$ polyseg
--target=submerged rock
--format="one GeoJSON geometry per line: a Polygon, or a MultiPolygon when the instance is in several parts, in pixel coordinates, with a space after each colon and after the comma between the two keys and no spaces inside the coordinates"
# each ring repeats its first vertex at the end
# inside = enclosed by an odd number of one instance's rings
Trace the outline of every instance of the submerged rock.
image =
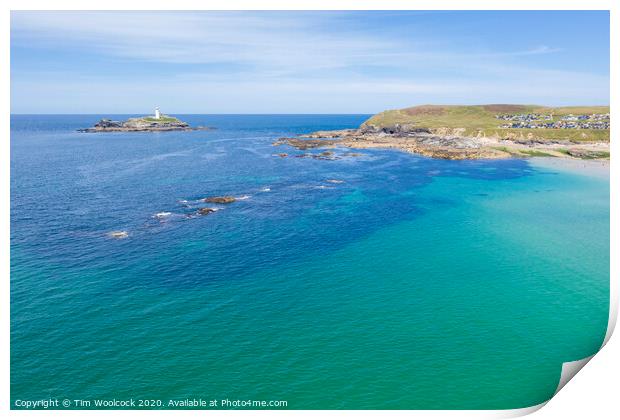
{"type": "Polygon", "coordinates": [[[198,214],[203,215],[207,215],[212,213],[216,211],[216,209],[212,208],[204,207],[206,208],[201,208],[198,210],[198,214]]]}
{"type": "Polygon", "coordinates": [[[203,201],[207,203],[228,204],[236,201],[236,198],[231,196],[215,196],[213,197],[208,197],[203,200],[203,201]]]}
{"type": "Polygon", "coordinates": [[[333,155],[333,153],[326,154],[324,153],[319,154],[305,153],[306,154],[295,155],[296,158],[310,158],[318,160],[339,160],[340,158],[336,156],[333,155]]]}
{"type": "Polygon", "coordinates": [[[339,138],[354,134],[355,134],[356,130],[354,129],[344,129],[340,130],[328,130],[318,131],[308,134],[298,136],[302,138],[317,139],[328,139],[339,138]]]}
{"type": "Polygon", "coordinates": [[[127,231],[112,231],[107,234],[108,237],[116,239],[123,239],[128,237],[129,236],[127,231]]]}
{"type": "Polygon", "coordinates": [[[334,146],[338,142],[337,140],[311,139],[302,139],[296,138],[284,137],[279,139],[275,142],[271,144],[275,146],[286,145],[291,146],[299,150],[306,150],[316,148],[327,147],[334,146]]]}

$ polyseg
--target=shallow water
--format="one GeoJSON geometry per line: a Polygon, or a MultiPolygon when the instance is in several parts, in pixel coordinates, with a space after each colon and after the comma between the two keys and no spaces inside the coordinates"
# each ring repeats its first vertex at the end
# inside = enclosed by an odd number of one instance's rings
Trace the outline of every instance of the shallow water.
{"type": "Polygon", "coordinates": [[[346,150],[334,150],[341,159],[332,161],[293,157],[304,152],[270,144],[277,138],[316,130],[357,127],[367,115],[179,115],[190,124],[216,126],[214,131],[155,133],[78,133],[74,130],[92,125],[100,116],[12,116],[11,139],[11,398],[122,398],[287,400],[289,409],[320,408],[495,409],[531,406],[549,398],[557,386],[562,362],[584,358],[597,350],[606,332],[609,298],[609,180],[532,166],[524,160],[450,162],[425,158],[396,151],[361,150],[362,156],[346,156],[346,150]],[[202,197],[227,194],[240,198],[236,203],[208,205],[220,211],[194,218],[202,197]],[[126,239],[110,239],[110,231],[128,231],[126,239]]]}

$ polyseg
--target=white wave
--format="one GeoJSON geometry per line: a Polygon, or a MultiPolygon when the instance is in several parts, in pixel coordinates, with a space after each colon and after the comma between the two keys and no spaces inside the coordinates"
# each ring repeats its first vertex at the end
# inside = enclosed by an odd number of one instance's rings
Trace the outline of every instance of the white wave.
{"type": "Polygon", "coordinates": [[[236,200],[246,200],[252,197],[250,196],[252,195],[241,195],[243,196],[235,197],[236,200]]]}
{"type": "Polygon", "coordinates": [[[161,218],[165,218],[171,215],[173,213],[169,212],[158,212],[160,213],[156,213],[153,217],[161,219],[161,218]]]}
{"type": "Polygon", "coordinates": [[[260,191],[263,192],[270,192],[271,190],[271,188],[267,187],[262,188],[260,191]]]}
{"type": "Polygon", "coordinates": [[[123,239],[128,237],[129,235],[127,231],[111,231],[113,232],[108,232],[107,235],[108,237],[116,239],[123,239]]]}

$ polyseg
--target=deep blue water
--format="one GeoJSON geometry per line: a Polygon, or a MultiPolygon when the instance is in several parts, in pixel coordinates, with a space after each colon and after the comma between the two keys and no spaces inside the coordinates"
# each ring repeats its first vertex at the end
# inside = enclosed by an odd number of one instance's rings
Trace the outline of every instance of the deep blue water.
{"type": "MultiPolygon", "coordinates": [[[[181,262],[171,258],[156,263],[162,275],[147,282],[159,281],[173,287],[184,287],[196,282],[194,271],[202,272],[206,280],[245,274],[250,267],[282,264],[303,254],[329,252],[387,225],[412,218],[422,211],[424,203],[400,199],[399,194],[429,183],[436,175],[488,179],[500,179],[527,175],[531,170],[523,160],[484,162],[451,162],[428,159],[389,151],[363,151],[364,156],[332,161],[272,157],[286,148],[270,145],[278,137],[328,129],[356,127],[369,116],[282,115],[220,116],[180,115],[192,125],[210,125],[219,128],[212,132],[154,133],[77,133],[72,130],[92,125],[100,116],[65,115],[45,117],[13,116],[12,161],[12,245],[18,249],[22,244],[37,243],[37,252],[46,263],[106,265],[100,255],[115,255],[107,263],[113,269],[120,260],[132,261],[158,248],[165,253],[170,242],[194,237],[196,229],[219,239],[203,253],[204,260],[181,262]],[[233,211],[225,211],[207,218],[187,220],[179,216],[195,212],[198,202],[189,209],[178,203],[182,200],[194,201],[212,195],[251,196],[251,200],[236,203],[233,211]],[[105,233],[113,230],[128,230],[133,240],[123,243],[105,240],[105,233]],[[351,192],[369,197],[361,206],[356,203],[331,203],[351,192]],[[173,212],[168,222],[162,223],[152,217],[158,212],[173,212]],[[344,180],[345,184],[330,184],[328,179],[344,180]]],[[[115,115],[110,118],[123,119],[128,116],[115,115]]],[[[450,196],[439,199],[450,203],[450,196]]],[[[303,153],[287,150],[292,155],[303,153]]]]}
{"type": "Polygon", "coordinates": [[[600,345],[606,326],[608,297],[609,181],[533,167],[527,160],[451,161],[435,160],[396,151],[360,150],[358,157],[336,148],[337,161],[298,158],[299,150],[271,144],[280,137],[321,130],[357,127],[368,115],[178,115],[190,124],[218,127],[212,131],[156,133],[77,133],[102,118],[124,119],[130,116],[67,115],[49,116],[12,115],[11,123],[11,312],[12,398],[78,398],[111,397],[179,398],[188,396],[287,399],[291,408],[514,408],[538,403],[553,394],[562,362],[590,355],[600,345]],[[203,197],[228,194],[240,199],[207,216],[195,216],[203,197]],[[523,338],[539,328],[545,343],[523,338]],[[109,231],[128,231],[126,239],[110,239],[109,231]],[[426,367],[409,365],[414,358],[426,367]]]}

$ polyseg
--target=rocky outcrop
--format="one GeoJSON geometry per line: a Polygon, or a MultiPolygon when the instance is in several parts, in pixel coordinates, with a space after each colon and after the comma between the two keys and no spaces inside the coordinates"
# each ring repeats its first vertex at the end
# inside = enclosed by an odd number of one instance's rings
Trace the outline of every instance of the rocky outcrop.
{"type": "Polygon", "coordinates": [[[131,118],[125,121],[115,121],[108,119],[103,119],[97,122],[92,128],[78,129],[79,132],[85,132],[89,133],[98,132],[144,132],[167,131],[184,131],[207,130],[213,129],[213,127],[204,127],[202,126],[192,127],[187,123],[173,117],[165,116],[160,119],[149,117],[131,118]]]}
{"type": "Polygon", "coordinates": [[[212,208],[205,207],[199,209],[198,212],[199,215],[207,215],[212,213],[216,211],[216,209],[212,208]]]}
{"type": "Polygon", "coordinates": [[[367,125],[362,125],[358,131],[358,133],[363,135],[370,134],[375,134],[377,135],[384,134],[396,136],[408,136],[414,134],[418,134],[423,133],[430,134],[431,132],[428,128],[418,127],[412,124],[396,124],[385,126],[377,126],[369,124],[367,125]]]}
{"type": "Polygon", "coordinates": [[[108,119],[103,119],[96,123],[93,128],[100,129],[121,128],[123,124],[123,123],[119,121],[115,121],[108,119]]]}
{"type": "Polygon", "coordinates": [[[508,152],[487,147],[473,138],[456,136],[439,136],[423,132],[415,132],[404,135],[402,131],[395,135],[375,134],[363,134],[343,140],[343,146],[354,148],[392,148],[429,157],[451,160],[476,159],[487,159],[503,158],[511,156],[508,152]]]}
{"type": "Polygon", "coordinates": [[[353,134],[358,130],[354,129],[343,129],[341,130],[318,131],[308,134],[301,135],[298,137],[304,138],[317,139],[338,138],[353,134]]]}
{"type": "Polygon", "coordinates": [[[207,203],[226,204],[232,203],[236,201],[235,197],[229,196],[216,196],[212,197],[208,197],[202,200],[207,203]]]}
{"type": "MultiPolygon", "coordinates": [[[[294,138],[281,138],[273,145],[286,145],[302,150],[322,148],[345,147],[356,149],[367,149],[371,148],[396,149],[435,158],[452,160],[475,159],[493,159],[513,157],[535,156],[538,152],[551,156],[561,156],[585,159],[609,158],[609,145],[591,144],[586,150],[584,145],[574,144],[565,140],[543,141],[532,138],[516,139],[500,139],[481,136],[464,136],[461,131],[453,129],[447,130],[419,128],[411,124],[396,124],[382,127],[365,124],[358,130],[337,130],[333,132],[322,131],[294,138]]],[[[325,160],[340,159],[329,152],[313,153],[308,153],[296,156],[325,160]]]]}
{"type": "Polygon", "coordinates": [[[308,158],[318,160],[339,160],[342,158],[341,157],[330,151],[324,151],[326,152],[316,153],[306,153],[293,156],[296,158],[308,158]]]}
{"type": "MultiPolygon", "coordinates": [[[[496,158],[509,157],[509,153],[491,148],[487,148],[474,138],[458,136],[441,136],[432,134],[429,130],[411,125],[396,125],[386,127],[363,126],[360,130],[337,130],[333,136],[328,136],[326,132],[322,132],[318,138],[308,134],[302,138],[281,138],[273,145],[288,145],[300,150],[340,146],[360,149],[369,148],[392,148],[436,158],[456,160],[465,159],[496,158]]],[[[317,154],[310,154],[298,155],[298,157],[310,157],[323,160],[334,160],[331,152],[327,151],[317,154]]]]}
{"type": "Polygon", "coordinates": [[[317,138],[312,138],[309,140],[306,139],[311,137],[304,136],[303,138],[285,137],[279,139],[275,142],[271,144],[275,146],[286,145],[291,146],[299,150],[306,150],[316,148],[320,148],[329,146],[333,146],[338,143],[338,140],[317,138]]]}
{"type": "Polygon", "coordinates": [[[566,150],[566,152],[569,156],[581,159],[602,159],[609,158],[609,152],[607,151],[582,150],[577,149],[573,149],[571,150],[566,150]]]}

